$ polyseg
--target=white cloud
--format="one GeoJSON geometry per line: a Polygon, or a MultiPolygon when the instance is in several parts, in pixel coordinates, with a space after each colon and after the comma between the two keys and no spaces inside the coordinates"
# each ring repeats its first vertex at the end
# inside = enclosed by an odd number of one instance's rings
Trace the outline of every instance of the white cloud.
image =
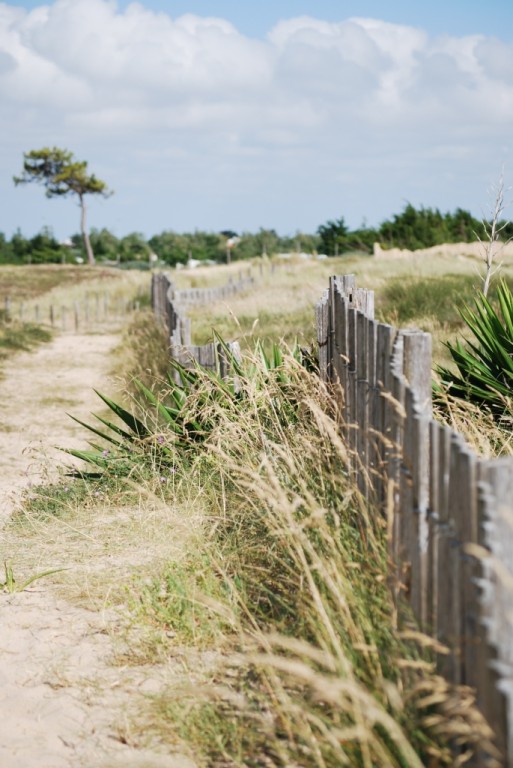
{"type": "Polygon", "coordinates": [[[363,120],[377,108],[384,120],[410,119],[422,100],[432,109],[475,108],[481,98],[488,102],[487,87],[503,106],[508,104],[508,75],[513,54],[509,46],[493,47],[476,37],[430,41],[422,30],[357,17],[337,24],[305,17],[280,22],[269,34],[266,42],[246,39],[226,20],[188,15],[176,19],[151,12],[135,2],[121,14],[110,0],[56,0],[52,6],[43,6],[27,13],[0,4],[0,87],[3,98],[42,109],[47,106],[60,110],[76,128],[81,122],[89,129],[97,117],[99,129],[115,125],[123,131],[132,117],[134,125],[146,126],[150,120],[169,128],[165,107],[179,111],[175,121],[179,125],[188,119],[192,125],[213,120],[214,127],[225,119],[236,129],[243,130],[248,121],[262,119],[283,126],[283,107],[290,108],[290,130],[313,123],[310,119],[298,122],[297,105],[327,121],[343,112],[363,120]]]}
{"type": "Polygon", "coordinates": [[[108,97],[116,101],[123,100],[131,93],[138,102],[149,103],[157,96],[208,95],[210,91],[220,92],[224,89],[250,88],[261,83],[269,71],[262,45],[246,40],[228,23],[222,20],[204,19],[188,15],[173,21],[168,15],[152,13],[139,4],[131,4],[124,13],[116,12],[116,4],[100,0],[57,0],[50,8],[30,13],[19,26],[25,46],[42,58],[96,88],[99,100],[108,97]]]}
{"type": "Polygon", "coordinates": [[[480,38],[475,47],[475,56],[478,63],[486,76],[493,80],[502,81],[513,85],[513,43],[508,43],[492,38],[480,38]]]}
{"type": "MultiPolygon", "coordinates": [[[[5,140],[1,154],[57,142],[84,152],[121,178],[128,156],[140,173],[158,174],[148,169],[149,157],[163,158],[164,168],[182,158],[216,180],[238,156],[246,178],[250,169],[257,175],[292,172],[294,161],[311,178],[316,169],[333,169],[333,177],[346,178],[349,169],[381,166],[404,167],[418,156],[447,159],[455,146],[454,158],[466,162],[480,142],[509,148],[513,115],[513,45],[481,36],[431,39],[423,30],[373,19],[353,18],[335,24],[306,16],[279,22],[263,41],[247,38],[226,20],[186,15],[178,18],[152,12],[137,2],[121,12],[114,0],[59,0],[27,12],[0,2],[0,124],[5,140]]],[[[236,180],[239,170],[233,165],[228,175],[236,180]]]]}

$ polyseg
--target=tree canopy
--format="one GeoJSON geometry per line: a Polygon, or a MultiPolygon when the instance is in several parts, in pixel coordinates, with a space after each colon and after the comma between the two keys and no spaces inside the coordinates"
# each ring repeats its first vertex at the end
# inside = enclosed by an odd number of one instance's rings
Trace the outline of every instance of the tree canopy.
{"type": "Polygon", "coordinates": [[[349,231],[343,217],[336,220],[329,220],[324,224],[319,226],[317,231],[321,241],[321,249],[327,255],[333,256],[348,250],[348,237],[349,231]]]}
{"type": "MultiPolygon", "coordinates": [[[[256,232],[240,231],[231,257],[240,261],[279,253],[320,252],[332,256],[353,252],[372,254],[374,242],[380,242],[384,248],[399,247],[410,249],[423,248],[443,243],[476,241],[479,237],[486,239],[483,223],[461,208],[449,213],[442,213],[437,209],[424,208],[416,209],[408,203],[402,211],[373,229],[364,222],[358,229],[350,230],[342,217],[329,220],[320,226],[315,234],[300,232],[284,236],[271,229],[261,229],[256,232]]],[[[149,265],[154,253],[163,262],[170,266],[186,263],[190,259],[219,262],[227,260],[226,246],[228,236],[235,236],[235,230],[228,229],[218,232],[195,231],[179,233],[171,230],[166,230],[147,239],[142,233],[133,232],[118,238],[105,227],[99,230],[92,227],[90,234],[90,241],[98,260],[137,265],[149,265]]],[[[25,239],[18,230],[9,241],[0,231],[0,263],[20,263],[77,260],[83,255],[83,236],[78,233],[71,236],[71,242],[66,245],[57,243],[50,230],[46,229],[31,239],[25,239]]],[[[513,223],[500,221],[501,237],[505,242],[513,236],[513,223]]]]}
{"type": "Polygon", "coordinates": [[[86,224],[86,208],[84,199],[86,195],[99,195],[106,197],[111,194],[106,183],[87,171],[87,161],[79,161],[75,159],[73,153],[65,149],[55,147],[34,150],[24,153],[23,172],[20,176],[15,176],[13,180],[16,185],[31,183],[36,183],[41,185],[45,188],[47,197],[65,197],[73,195],[77,197],[81,210],[81,231],[88,262],[94,265],[95,259],[86,224]]]}

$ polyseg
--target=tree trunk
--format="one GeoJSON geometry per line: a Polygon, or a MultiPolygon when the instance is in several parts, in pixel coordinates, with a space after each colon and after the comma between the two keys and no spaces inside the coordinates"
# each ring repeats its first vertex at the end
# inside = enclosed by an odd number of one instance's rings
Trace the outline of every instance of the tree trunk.
{"type": "Polygon", "coordinates": [[[86,225],[86,208],[83,194],[79,196],[81,211],[81,232],[87,257],[88,263],[90,265],[95,265],[95,259],[86,225]]]}

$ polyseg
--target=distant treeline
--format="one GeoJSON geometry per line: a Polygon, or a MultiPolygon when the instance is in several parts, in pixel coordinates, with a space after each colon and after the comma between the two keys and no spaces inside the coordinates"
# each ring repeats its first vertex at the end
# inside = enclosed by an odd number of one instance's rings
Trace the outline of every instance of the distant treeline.
{"type": "MultiPolygon", "coordinates": [[[[267,254],[299,252],[316,253],[334,256],[356,251],[371,254],[374,242],[379,242],[384,248],[399,247],[413,250],[450,242],[470,242],[479,238],[486,239],[485,224],[460,208],[451,213],[441,213],[438,209],[424,208],[417,209],[408,203],[403,211],[375,228],[365,226],[352,230],[348,228],[343,217],[321,224],[314,234],[298,232],[292,236],[282,236],[272,229],[261,229],[255,233],[226,230],[218,233],[200,231],[181,233],[168,230],[147,239],[136,231],[119,239],[107,229],[91,229],[90,238],[97,261],[118,263],[123,266],[146,266],[156,259],[171,266],[186,263],[189,259],[218,262],[249,259],[267,254]]],[[[28,240],[19,231],[9,240],[0,232],[0,263],[74,263],[85,257],[81,235],[75,233],[67,243],[59,243],[49,228],[44,228],[40,233],[28,240]]],[[[513,236],[513,223],[503,222],[504,227],[501,234],[505,241],[513,236]]]]}

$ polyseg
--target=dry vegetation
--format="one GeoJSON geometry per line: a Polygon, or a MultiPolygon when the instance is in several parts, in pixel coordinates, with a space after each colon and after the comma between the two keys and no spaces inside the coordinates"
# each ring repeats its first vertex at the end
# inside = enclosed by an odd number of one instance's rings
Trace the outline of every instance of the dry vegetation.
{"type": "Polygon", "coordinates": [[[49,264],[45,265],[23,266],[4,265],[0,266],[0,301],[3,302],[5,298],[16,298],[16,300],[26,300],[33,299],[47,293],[53,289],[73,286],[79,284],[86,284],[92,281],[96,283],[101,280],[106,280],[118,278],[120,273],[110,269],[92,269],[85,266],[56,265],[49,264]]]}
{"type": "MultiPolygon", "coordinates": [[[[142,409],[158,444],[165,454],[150,450],[120,475],[109,471],[101,477],[71,480],[32,491],[6,533],[14,562],[24,575],[57,563],[70,569],[51,578],[62,596],[92,607],[114,605],[124,618],[127,633],[117,640],[118,664],[159,664],[159,675],[179,661],[182,675],[146,701],[130,726],[135,739],[152,733],[172,751],[185,743],[199,767],[269,766],[331,768],[346,766],[462,766],[476,748],[495,754],[491,732],[473,706],[472,691],[449,687],[435,672],[436,653],[444,651],[418,633],[407,611],[393,601],[388,580],[386,521],[374,515],[348,479],[348,455],[336,429],[337,411],[319,382],[287,355],[279,371],[270,371],[249,353],[239,393],[229,398],[212,377],[204,376],[190,396],[190,413],[210,425],[206,438],[179,445],[169,425],[158,423],[148,401],[142,409]]],[[[454,305],[479,282],[475,259],[434,259],[424,262],[349,257],[322,262],[289,261],[272,271],[253,266],[257,284],[253,292],[190,313],[197,342],[207,341],[214,327],[227,341],[239,337],[250,351],[258,338],[314,345],[313,307],[332,274],[355,273],[359,285],[376,290],[379,319],[429,329],[440,341],[462,328],[454,305]]],[[[168,396],[165,341],[149,313],[141,312],[128,328],[114,367],[127,402],[135,403],[134,375],[143,380],[163,402],[168,396]]],[[[179,287],[221,284],[240,267],[236,265],[175,273],[179,287]]],[[[477,444],[487,453],[498,447],[491,425],[454,407],[451,416],[458,427],[467,422],[477,444]]]]}
{"type": "MultiPolygon", "coordinates": [[[[378,319],[403,327],[415,326],[433,333],[435,362],[445,359],[442,342],[464,329],[457,308],[461,301],[471,300],[474,289],[482,285],[482,268],[479,260],[474,257],[438,255],[428,259],[416,257],[399,259],[386,257],[348,256],[318,262],[295,259],[277,262],[273,273],[269,262],[264,262],[260,273],[260,261],[252,266],[256,282],[255,290],[232,298],[229,302],[219,302],[204,308],[193,308],[188,312],[192,319],[195,344],[210,341],[213,327],[226,339],[240,338],[251,349],[255,338],[282,339],[292,345],[297,338],[300,344],[311,344],[315,335],[312,307],[326,288],[330,275],[354,273],[360,286],[376,291],[376,314],[378,319]]],[[[241,264],[233,264],[228,267],[205,267],[190,271],[177,271],[175,277],[178,287],[199,287],[227,282],[229,276],[237,277],[241,264]]],[[[501,274],[513,280],[513,264],[504,263],[501,274]]]]}
{"type": "Polygon", "coordinates": [[[56,327],[60,329],[64,326],[68,330],[73,326],[75,310],[79,313],[81,328],[89,332],[104,331],[106,326],[119,327],[123,319],[120,309],[124,310],[136,301],[147,304],[149,300],[148,276],[137,272],[130,273],[108,268],[91,268],[83,266],[38,265],[34,266],[0,266],[0,361],[18,351],[29,350],[51,340],[56,327]],[[86,320],[86,301],[89,307],[86,320]]]}

